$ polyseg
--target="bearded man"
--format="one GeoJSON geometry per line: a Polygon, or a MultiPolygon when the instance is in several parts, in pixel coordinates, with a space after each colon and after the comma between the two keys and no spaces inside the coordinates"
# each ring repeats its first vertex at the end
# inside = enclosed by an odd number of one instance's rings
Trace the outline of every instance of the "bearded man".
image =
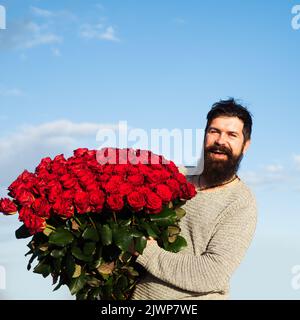
{"type": "Polygon", "coordinates": [[[134,300],[225,300],[230,298],[229,291],[231,277],[240,264],[248,249],[255,233],[257,218],[257,211],[255,197],[247,186],[237,175],[240,163],[250,145],[252,128],[252,117],[249,111],[233,99],[219,101],[213,105],[207,116],[207,125],[205,130],[204,149],[204,171],[199,175],[187,177],[197,188],[197,196],[186,203],[184,207],[187,213],[180,223],[182,236],[187,240],[188,246],[182,251],[176,254],[164,250],[158,246],[156,241],[152,239],[149,240],[143,254],[137,257],[137,262],[143,267],[146,272],[145,276],[137,285],[132,298],[134,300]]]}

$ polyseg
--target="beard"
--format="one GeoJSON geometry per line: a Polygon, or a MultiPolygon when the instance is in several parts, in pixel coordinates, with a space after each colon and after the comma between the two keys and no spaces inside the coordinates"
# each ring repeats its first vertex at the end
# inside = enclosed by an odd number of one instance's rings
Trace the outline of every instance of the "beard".
{"type": "Polygon", "coordinates": [[[230,180],[237,172],[239,168],[243,155],[242,150],[239,155],[233,155],[231,150],[223,146],[214,145],[209,147],[205,148],[204,153],[204,170],[202,174],[207,184],[210,186],[220,185],[230,180]],[[228,159],[218,159],[214,158],[212,152],[220,152],[226,155],[228,159]]]}

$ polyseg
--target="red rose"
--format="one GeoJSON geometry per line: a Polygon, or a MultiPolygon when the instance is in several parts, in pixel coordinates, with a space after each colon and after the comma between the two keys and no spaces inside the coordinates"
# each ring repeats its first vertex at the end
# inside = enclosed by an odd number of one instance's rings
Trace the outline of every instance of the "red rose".
{"type": "Polygon", "coordinates": [[[78,149],[73,152],[75,157],[81,157],[85,155],[89,150],[86,148],[80,148],[78,149]]]}
{"type": "Polygon", "coordinates": [[[119,190],[122,183],[123,183],[123,179],[119,176],[112,176],[110,180],[106,183],[105,188],[106,192],[113,194],[115,193],[119,193],[119,190]]]}
{"type": "Polygon", "coordinates": [[[142,187],[137,187],[136,190],[138,192],[144,195],[144,196],[150,192],[151,192],[151,189],[149,187],[141,186],[142,187]]]}
{"type": "Polygon", "coordinates": [[[114,195],[109,196],[107,200],[107,203],[109,208],[114,211],[118,211],[122,210],[124,206],[124,202],[122,197],[121,196],[117,194],[112,194],[114,195]]]}
{"type": "Polygon", "coordinates": [[[174,179],[175,179],[181,184],[186,184],[187,182],[186,178],[182,173],[178,173],[174,175],[174,179]]]}
{"type": "Polygon", "coordinates": [[[167,203],[171,201],[172,197],[172,192],[171,192],[169,187],[165,185],[161,184],[156,187],[156,192],[160,198],[161,198],[164,203],[167,203]]]}
{"type": "Polygon", "coordinates": [[[27,215],[23,221],[26,227],[29,231],[31,235],[41,232],[46,228],[46,224],[45,219],[42,218],[32,214],[33,215],[27,215]]]}
{"type": "Polygon", "coordinates": [[[60,181],[62,184],[64,188],[69,189],[74,187],[76,183],[76,181],[70,174],[66,174],[62,176],[61,175],[60,181]]]}
{"type": "Polygon", "coordinates": [[[57,198],[55,203],[53,205],[53,209],[55,213],[59,216],[63,217],[68,218],[72,217],[74,214],[74,207],[71,200],[67,199],[64,199],[60,197],[58,198],[57,198]]]}
{"type": "Polygon", "coordinates": [[[146,202],[146,207],[149,211],[151,213],[156,214],[154,213],[159,213],[162,209],[162,201],[160,197],[156,194],[153,192],[151,191],[145,194],[146,202]]]}
{"type": "Polygon", "coordinates": [[[118,175],[119,176],[124,176],[126,174],[127,170],[127,165],[123,164],[118,164],[120,165],[115,165],[114,168],[114,174],[118,175]]]}
{"type": "Polygon", "coordinates": [[[61,176],[68,173],[67,169],[66,167],[61,165],[62,164],[56,163],[58,164],[53,164],[52,167],[52,171],[56,173],[55,174],[58,176],[61,176]]]}
{"type": "Polygon", "coordinates": [[[197,193],[195,187],[195,186],[190,183],[186,183],[186,184],[181,185],[181,189],[180,196],[181,199],[189,200],[193,198],[197,193]]]}
{"type": "Polygon", "coordinates": [[[173,174],[179,173],[179,169],[178,168],[173,161],[170,161],[166,166],[166,167],[170,172],[175,173],[173,174]]]}
{"type": "Polygon", "coordinates": [[[173,198],[178,198],[180,194],[180,185],[177,180],[173,179],[168,179],[166,183],[170,189],[173,194],[173,198]]]}
{"type": "Polygon", "coordinates": [[[141,174],[138,174],[134,175],[128,176],[128,182],[136,186],[143,185],[144,183],[144,176],[141,174]]]}
{"type": "Polygon", "coordinates": [[[98,177],[98,181],[103,182],[107,182],[110,178],[111,176],[107,174],[102,174],[98,177]]]}
{"type": "Polygon", "coordinates": [[[86,190],[89,192],[98,191],[99,189],[99,187],[97,183],[94,182],[86,186],[86,190]]]}
{"type": "Polygon", "coordinates": [[[25,190],[21,190],[21,191],[17,193],[15,197],[16,197],[17,201],[23,206],[31,206],[35,200],[35,198],[32,193],[29,192],[25,190]]]}
{"type": "Polygon", "coordinates": [[[162,182],[162,174],[160,170],[150,170],[152,171],[148,172],[147,177],[147,181],[152,184],[157,184],[162,182]]]}
{"type": "Polygon", "coordinates": [[[23,209],[22,207],[19,213],[19,220],[24,222],[24,220],[25,220],[27,216],[34,215],[33,211],[32,209],[27,207],[23,207],[23,209]]]}
{"type": "Polygon", "coordinates": [[[100,212],[103,208],[104,203],[105,201],[105,197],[104,193],[100,190],[96,191],[93,191],[89,194],[90,204],[94,210],[92,211],[96,212],[100,212]]]}
{"type": "Polygon", "coordinates": [[[128,165],[127,168],[127,174],[131,176],[131,175],[135,175],[140,173],[138,167],[133,165],[128,165]]]}
{"type": "Polygon", "coordinates": [[[128,183],[125,183],[121,184],[119,189],[119,193],[121,196],[125,196],[132,192],[134,188],[132,184],[128,183]]]}
{"type": "Polygon", "coordinates": [[[93,175],[91,174],[87,171],[86,171],[85,175],[80,177],[79,176],[79,180],[81,184],[84,188],[86,188],[90,185],[93,185],[95,182],[93,175]]]}
{"type": "Polygon", "coordinates": [[[51,207],[46,199],[42,198],[39,198],[35,200],[32,206],[33,209],[36,214],[37,215],[41,217],[47,218],[51,217],[50,216],[51,207]]]}
{"type": "Polygon", "coordinates": [[[74,201],[76,208],[79,214],[83,214],[89,212],[90,210],[89,204],[89,200],[88,193],[81,191],[77,191],[75,194],[74,201]]]}
{"type": "Polygon", "coordinates": [[[37,172],[35,173],[40,173],[42,171],[48,171],[50,170],[52,161],[50,157],[48,157],[43,159],[42,159],[40,163],[37,167],[35,171],[37,172]]]}
{"type": "Polygon", "coordinates": [[[11,215],[16,213],[17,211],[17,207],[10,199],[6,198],[0,200],[0,212],[4,213],[6,215],[11,215]]]}
{"type": "Polygon", "coordinates": [[[143,208],[146,204],[145,198],[143,194],[135,191],[135,192],[130,193],[127,197],[128,204],[134,209],[132,210],[139,211],[143,209],[143,208]]]}
{"type": "Polygon", "coordinates": [[[54,180],[54,181],[49,182],[48,187],[48,198],[50,203],[55,202],[56,198],[60,196],[62,192],[62,188],[61,184],[57,181],[54,180]]]}

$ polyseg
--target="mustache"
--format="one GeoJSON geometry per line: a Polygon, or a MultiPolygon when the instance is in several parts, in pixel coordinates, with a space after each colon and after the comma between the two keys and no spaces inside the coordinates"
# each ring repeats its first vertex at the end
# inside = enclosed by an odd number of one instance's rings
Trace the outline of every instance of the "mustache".
{"type": "Polygon", "coordinates": [[[213,146],[206,148],[206,152],[221,152],[225,154],[230,157],[232,157],[232,151],[229,149],[223,146],[213,146]]]}

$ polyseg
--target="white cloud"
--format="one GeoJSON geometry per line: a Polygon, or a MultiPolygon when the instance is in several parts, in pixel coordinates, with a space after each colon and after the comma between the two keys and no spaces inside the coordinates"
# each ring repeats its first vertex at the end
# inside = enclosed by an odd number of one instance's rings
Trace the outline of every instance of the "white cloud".
{"type": "Polygon", "coordinates": [[[273,165],[269,165],[265,167],[266,171],[268,172],[275,173],[282,172],[283,170],[283,166],[279,165],[275,165],[271,164],[273,165]]]}
{"type": "Polygon", "coordinates": [[[49,17],[53,17],[54,15],[54,13],[48,10],[42,9],[37,7],[31,6],[31,10],[33,14],[37,15],[37,16],[49,18],[49,17]]]}
{"type": "Polygon", "coordinates": [[[96,140],[96,135],[99,129],[110,129],[115,131],[122,130],[118,124],[100,124],[87,122],[85,123],[76,123],[66,120],[60,120],[41,124],[36,126],[24,126],[17,131],[7,136],[0,138],[0,165],[1,171],[0,192],[7,188],[8,186],[24,169],[33,170],[42,158],[46,156],[54,157],[55,155],[63,153],[67,156],[71,155],[73,150],[80,147],[85,147],[97,149],[99,146],[96,140]]]}
{"type": "Polygon", "coordinates": [[[244,171],[240,173],[241,178],[249,185],[254,187],[263,186],[268,186],[273,185],[280,184],[289,180],[289,176],[284,174],[280,174],[271,172],[268,172],[264,170],[263,171],[259,170],[261,171],[244,171]]]}
{"type": "Polygon", "coordinates": [[[92,24],[85,24],[80,27],[79,35],[83,38],[90,39],[104,40],[117,42],[121,40],[117,37],[115,29],[111,26],[106,27],[105,28],[103,24],[90,25],[92,24]]]}
{"type": "Polygon", "coordinates": [[[285,167],[280,164],[271,164],[263,166],[256,170],[250,171],[243,171],[239,174],[243,179],[247,183],[252,186],[257,187],[273,186],[280,187],[285,187],[295,191],[300,189],[299,183],[300,179],[299,173],[300,167],[300,155],[294,155],[293,158],[296,166],[291,165],[285,167]]]}
{"type": "Polygon", "coordinates": [[[35,22],[31,21],[24,21],[20,22],[11,23],[10,27],[4,33],[0,33],[0,49],[27,49],[35,47],[42,45],[47,45],[55,43],[61,43],[63,40],[63,38],[48,29],[48,25],[44,24],[39,24],[35,22]]]}
{"type": "Polygon", "coordinates": [[[294,155],[294,161],[298,169],[300,169],[300,155],[294,155]]]}
{"type": "Polygon", "coordinates": [[[58,18],[64,20],[65,23],[68,20],[73,21],[77,20],[77,16],[73,13],[70,11],[66,10],[52,11],[37,7],[33,6],[31,6],[30,9],[32,14],[37,17],[49,20],[50,19],[54,19],[58,18]]]}

